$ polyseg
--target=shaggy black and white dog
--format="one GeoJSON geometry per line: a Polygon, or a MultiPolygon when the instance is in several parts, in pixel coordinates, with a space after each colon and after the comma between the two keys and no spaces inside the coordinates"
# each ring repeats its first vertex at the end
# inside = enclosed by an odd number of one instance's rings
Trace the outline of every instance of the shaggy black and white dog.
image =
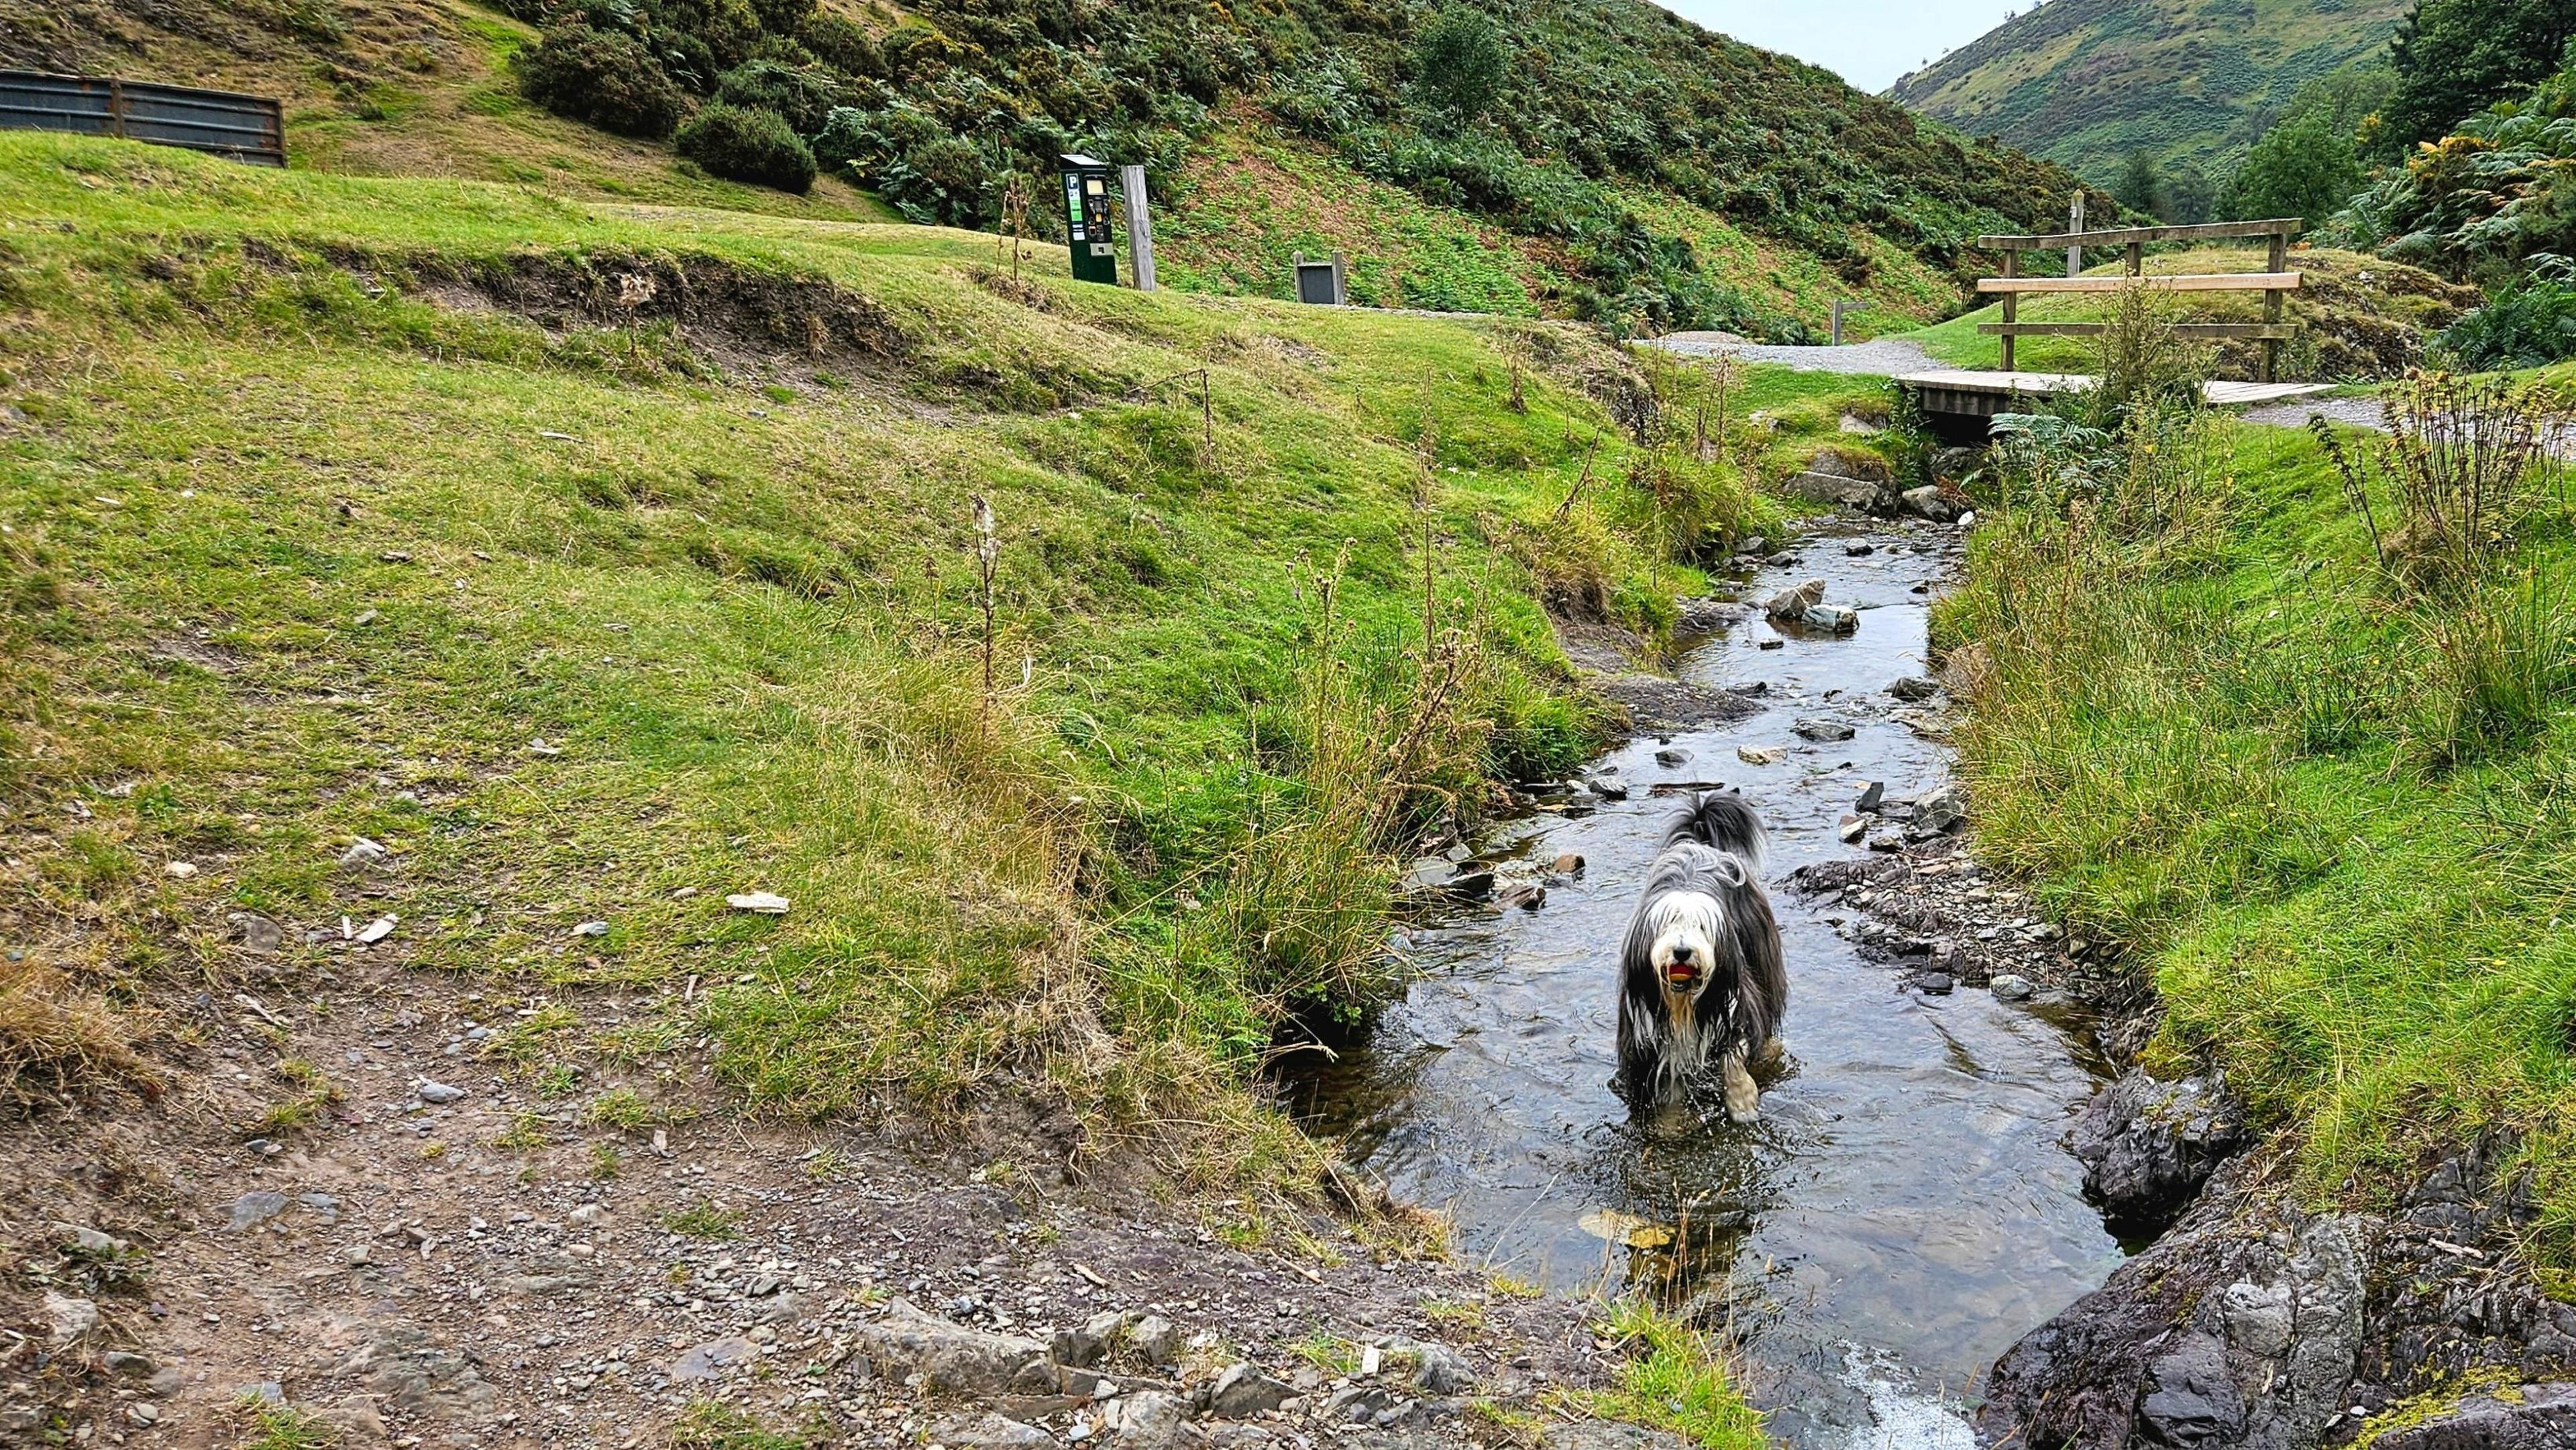
{"type": "Polygon", "coordinates": [[[1777,1057],[1788,992],[1781,935],[1760,879],[1767,835],[1759,818],[1739,796],[1703,792],[1670,830],[1651,868],[1620,953],[1617,1089],[1634,1107],[1678,1101],[1715,1066],[1721,1075],[1725,1108],[1737,1124],[1755,1120],[1758,1095],[1749,1064],[1777,1057]]]}

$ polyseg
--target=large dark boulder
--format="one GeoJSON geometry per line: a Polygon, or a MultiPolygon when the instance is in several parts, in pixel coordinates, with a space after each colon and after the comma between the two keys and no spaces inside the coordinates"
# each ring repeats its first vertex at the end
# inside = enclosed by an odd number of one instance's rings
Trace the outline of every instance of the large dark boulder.
{"type": "Polygon", "coordinates": [[[2219,1077],[2187,1077],[2167,1084],[2135,1070],[2096,1095],[2077,1120],[2069,1148],[2086,1167],[2085,1188],[2115,1225],[2125,1230],[2154,1232],[2168,1225],[2184,1210],[2218,1166],[2249,1143],[2243,1110],[2219,1077]]]}

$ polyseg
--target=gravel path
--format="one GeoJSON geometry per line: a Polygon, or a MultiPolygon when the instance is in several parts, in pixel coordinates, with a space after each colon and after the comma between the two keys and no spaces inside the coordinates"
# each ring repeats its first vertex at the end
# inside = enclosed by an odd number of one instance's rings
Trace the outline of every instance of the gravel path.
{"type": "Polygon", "coordinates": [[[1686,356],[1732,355],[1744,361],[1783,364],[1797,370],[1889,376],[1936,369],[1944,365],[1913,342],[1889,339],[1838,346],[1794,346],[1723,342],[1682,337],[1649,340],[1650,344],[1686,356]]]}
{"type": "Polygon", "coordinates": [[[2244,421],[2274,426],[2304,427],[2311,415],[2322,415],[2332,422],[2384,431],[2380,400],[2374,397],[2355,397],[2301,399],[2250,409],[2239,415],[2244,421]]]}

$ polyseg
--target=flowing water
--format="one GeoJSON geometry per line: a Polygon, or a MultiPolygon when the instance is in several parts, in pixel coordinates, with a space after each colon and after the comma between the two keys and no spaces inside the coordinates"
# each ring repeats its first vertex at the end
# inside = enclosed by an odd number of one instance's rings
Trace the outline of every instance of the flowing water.
{"type": "Polygon", "coordinates": [[[1982,989],[1931,997],[1901,987],[1898,970],[1863,960],[1835,929],[1840,911],[1800,900],[1783,882],[1798,865],[1850,855],[1835,826],[1870,780],[1898,798],[1941,782],[1949,753],[1900,724],[1887,683],[1925,670],[1926,596],[1956,564],[1954,532],[1880,530],[1809,538],[1798,563],[1741,579],[1748,601],[1806,577],[1828,580],[1827,599],[1860,610],[1859,632],[1840,639],[1794,633],[1766,652],[1767,624],[1751,619],[1689,645],[1679,668],[1685,680],[1714,685],[1768,684],[1760,713],[1725,726],[1633,741],[1608,756],[1635,793],[1584,816],[1542,812],[1505,824],[1487,844],[1486,859],[1586,857],[1580,880],[1554,886],[1538,911],[1473,908],[1416,927],[1400,942],[1424,975],[1358,1046],[1292,1058],[1288,1087],[1312,1128],[1333,1135],[1405,1197],[1452,1213],[1461,1260],[1562,1288],[1644,1286],[1725,1314],[1745,1347],[1747,1377],[1783,1439],[1802,1446],[1889,1450],[1972,1445],[1964,1415],[1982,1371],[2014,1340],[2105,1279],[2122,1250],[2079,1194],[2081,1171],[2062,1146],[2070,1118],[2102,1079],[2079,1022],[2063,1009],[1998,1002],[1982,989]],[[1612,956],[1647,865],[1691,783],[1740,788],[1772,828],[1769,878],[1790,961],[1789,1069],[1765,1091],[1759,1124],[1737,1128],[1715,1110],[1641,1122],[1613,1094],[1612,956]],[[1791,733],[1796,721],[1822,717],[1854,726],[1852,741],[1813,745],[1791,733]],[[1786,747],[1781,764],[1745,764],[1738,745],[1786,747]],[[1847,555],[1847,540],[1876,545],[1866,558],[1847,555]]]}

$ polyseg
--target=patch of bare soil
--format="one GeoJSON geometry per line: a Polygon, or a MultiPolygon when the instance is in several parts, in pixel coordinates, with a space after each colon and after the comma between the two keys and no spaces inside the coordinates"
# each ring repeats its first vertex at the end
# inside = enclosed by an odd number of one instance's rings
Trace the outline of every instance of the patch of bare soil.
{"type": "Polygon", "coordinates": [[[342,989],[325,1002],[209,991],[170,1011],[194,1085],[155,1102],[98,1100],[0,1127],[7,1270],[0,1284],[0,1442],[202,1446],[237,1443],[245,1397],[283,1402],[331,1421],[345,1445],[660,1445],[711,1404],[822,1444],[1049,1445],[1108,1435],[1133,1446],[1444,1443],[1554,1431],[1589,1446],[1669,1439],[1581,1421],[1558,1393],[1598,1384],[1616,1358],[1578,1302],[1524,1297],[1465,1269],[1405,1257],[1360,1222],[1272,1223],[1272,1247],[1235,1247],[1210,1234],[1194,1206],[1065,1181],[1063,1144],[1041,1115],[998,1108],[966,1143],[680,1114],[613,1127],[582,1108],[614,1081],[548,1097],[543,1066],[503,1074],[482,1050],[512,1019],[464,989],[351,954],[342,989]]]}

